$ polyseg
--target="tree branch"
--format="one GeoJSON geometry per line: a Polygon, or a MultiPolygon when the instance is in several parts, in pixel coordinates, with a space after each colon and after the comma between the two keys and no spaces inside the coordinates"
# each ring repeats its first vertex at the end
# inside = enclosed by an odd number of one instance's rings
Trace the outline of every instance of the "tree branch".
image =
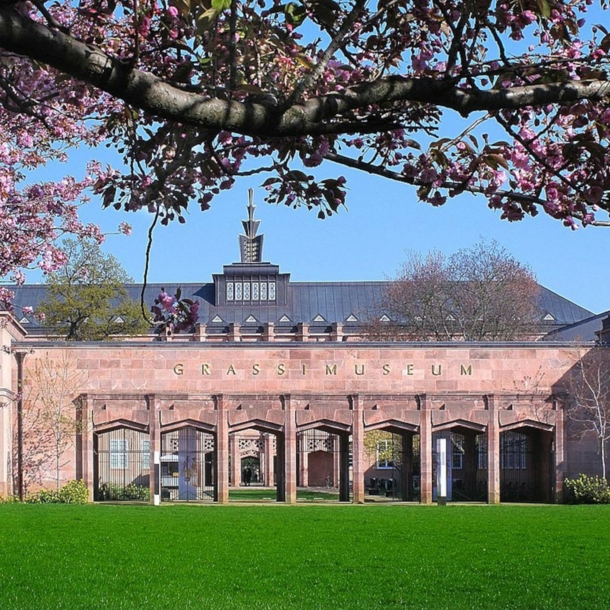
{"type": "MultiPolygon", "coordinates": [[[[265,137],[286,137],[324,133],[329,128],[321,123],[340,122],[344,115],[373,106],[413,102],[428,103],[455,110],[465,116],[477,111],[511,109],[555,103],[565,103],[583,99],[600,100],[610,98],[610,81],[596,80],[550,83],[484,91],[461,89],[457,81],[428,78],[390,77],[354,86],[343,91],[313,98],[280,112],[277,104],[261,104],[218,99],[204,99],[201,95],[182,91],[151,74],[137,70],[93,46],[17,14],[12,8],[2,7],[0,11],[0,45],[9,51],[40,61],[156,116],[217,131],[222,130],[265,137]]],[[[333,125],[335,134],[342,130],[333,125]]]]}

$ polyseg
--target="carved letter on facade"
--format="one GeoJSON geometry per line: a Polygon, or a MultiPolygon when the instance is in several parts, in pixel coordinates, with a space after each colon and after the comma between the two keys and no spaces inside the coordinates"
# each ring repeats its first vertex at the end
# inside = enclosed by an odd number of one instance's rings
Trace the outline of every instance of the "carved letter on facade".
{"type": "Polygon", "coordinates": [[[431,367],[432,371],[432,375],[437,376],[441,375],[442,371],[442,365],[436,365],[432,364],[431,367]]]}
{"type": "Polygon", "coordinates": [[[461,365],[460,372],[461,375],[472,375],[472,365],[468,365],[468,366],[461,365]]]}
{"type": "Polygon", "coordinates": [[[183,364],[180,363],[175,365],[173,370],[176,375],[182,375],[184,372],[184,368],[183,364]]]}
{"type": "Polygon", "coordinates": [[[337,375],[337,364],[332,365],[326,364],[326,375],[337,375]]]}

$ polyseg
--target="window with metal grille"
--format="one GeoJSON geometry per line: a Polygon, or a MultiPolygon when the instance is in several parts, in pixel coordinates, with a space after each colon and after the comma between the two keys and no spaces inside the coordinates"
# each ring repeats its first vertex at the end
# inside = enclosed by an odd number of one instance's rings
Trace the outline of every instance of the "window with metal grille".
{"type": "Polygon", "coordinates": [[[110,469],[127,469],[127,461],[128,441],[120,439],[110,439],[110,469]]]}

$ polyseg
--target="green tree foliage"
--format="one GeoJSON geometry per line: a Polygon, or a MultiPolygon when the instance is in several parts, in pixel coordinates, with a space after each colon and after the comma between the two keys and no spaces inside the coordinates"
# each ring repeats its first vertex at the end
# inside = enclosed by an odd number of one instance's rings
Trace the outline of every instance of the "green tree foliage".
{"type": "Polygon", "coordinates": [[[60,269],[48,275],[46,296],[39,306],[39,312],[44,315],[46,325],[52,328],[68,340],[82,341],[89,340],[105,340],[119,336],[132,336],[145,333],[148,327],[138,303],[129,297],[125,284],[133,281],[125,271],[115,257],[102,253],[98,244],[92,241],[65,240],[62,248],[66,258],[65,263],[60,269]]]}

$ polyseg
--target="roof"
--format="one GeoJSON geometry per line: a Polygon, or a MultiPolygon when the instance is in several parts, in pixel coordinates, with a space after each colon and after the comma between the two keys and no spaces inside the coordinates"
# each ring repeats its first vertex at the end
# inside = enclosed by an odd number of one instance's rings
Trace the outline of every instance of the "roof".
{"type": "MultiPolygon", "coordinates": [[[[310,324],[359,323],[370,317],[373,312],[380,315],[384,313],[378,308],[385,290],[390,283],[386,281],[370,282],[288,282],[286,305],[280,305],[263,302],[233,303],[217,306],[215,302],[215,287],[213,283],[189,283],[185,284],[155,283],[147,285],[144,296],[145,303],[151,305],[163,288],[173,295],[180,287],[183,298],[191,298],[200,300],[199,321],[205,324],[224,324],[273,323],[278,325],[304,323],[310,324]]],[[[539,305],[543,326],[547,326],[550,331],[568,326],[579,325],[590,318],[595,325],[598,315],[541,286],[539,305]]],[[[17,320],[31,333],[39,325],[33,316],[24,316],[21,312],[24,306],[36,308],[45,295],[46,285],[37,284],[9,288],[15,292],[14,302],[17,320]]],[[[142,284],[131,284],[126,286],[131,297],[139,301],[142,289],[142,284]]],[[[570,338],[568,334],[557,336],[558,340],[570,338]]],[[[600,320],[595,330],[601,327],[600,320]]],[[[588,336],[593,334],[587,330],[588,336]]]]}
{"type": "MultiPolygon", "coordinates": [[[[386,289],[392,283],[387,281],[339,282],[290,282],[289,273],[280,273],[279,266],[264,262],[262,256],[263,236],[256,235],[259,224],[253,217],[255,206],[250,192],[247,221],[242,222],[246,234],[240,236],[240,262],[224,266],[223,274],[213,274],[213,282],[184,284],[162,283],[148,284],[144,291],[144,302],[150,307],[159,293],[164,289],[173,296],[180,287],[182,297],[200,300],[199,321],[206,325],[222,327],[232,323],[238,325],[261,325],[267,323],[291,326],[301,323],[313,325],[348,324],[359,325],[375,315],[381,317],[384,313],[381,306],[386,289]]],[[[540,287],[539,304],[541,327],[549,331],[577,324],[592,317],[593,313],[544,287],[540,287]]],[[[32,307],[35,311],[45,294],[47,285],[26,285],[9,287],[15,294],[14,302],[16,319],[32,334],[40,333],[40,327],[35,316],[22,314],[24,307],[32,307]]],[[[142,290],[142,284],[129,284],[125,285],[132,299],[140,301],[142,290]]]]}
{"type": "Polygon", "coordinates": [[[544,337],[544,341],[555,341],[584,342],[597,341],[598,337],[596,333],[602,329],[603,319],[610,316],[610,310],[589,317],[575,323],[552,331],[544,337]]]}

